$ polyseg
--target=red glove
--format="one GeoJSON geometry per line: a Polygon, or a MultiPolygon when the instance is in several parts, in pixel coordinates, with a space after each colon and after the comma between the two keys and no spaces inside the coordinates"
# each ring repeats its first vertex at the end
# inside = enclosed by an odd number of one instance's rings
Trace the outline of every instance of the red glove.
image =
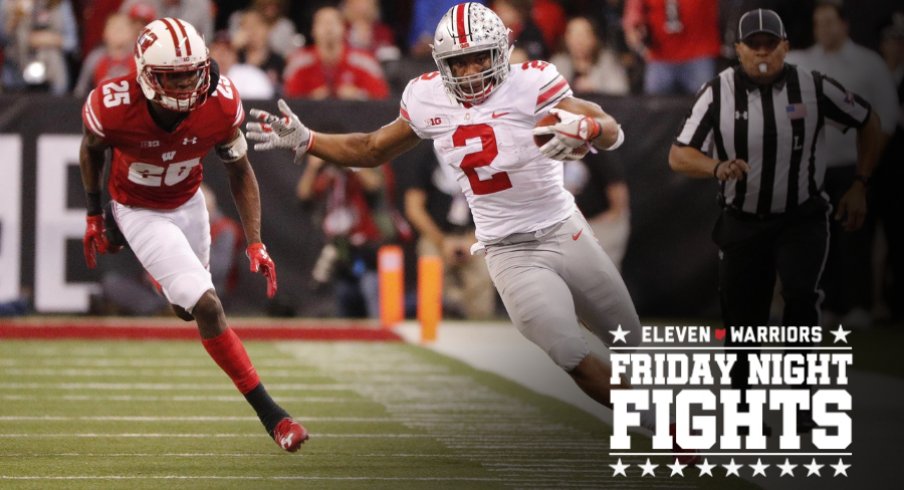
{"type": "Polygon", "coordinates": [[[277,282],[275,264],[267,252],[265,244],[258,242],[247,246],[246,253],[250,261],[250,270],[253,272],[260,272],[267,278],[267,296],[272,299],[275,295],[277,290],[277,282]]]}
{"type": "Polygon", "coordinates": [[[87,223],[85,234],[83,238],[84,254],[87,265],[91,269],[96,268],[96,253],[105,254],[108,250],[108,243],[104,231],[104,226],[103,215],[90,215],[85,218],[87,223]]]}

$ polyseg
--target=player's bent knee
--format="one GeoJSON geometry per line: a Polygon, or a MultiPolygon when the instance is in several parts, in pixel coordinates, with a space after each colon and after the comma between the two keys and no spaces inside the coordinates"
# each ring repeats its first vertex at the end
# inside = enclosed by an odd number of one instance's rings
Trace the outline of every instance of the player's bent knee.
{"type": "Polygon", "coordinates": [[[223,310],[221,302],[213,289],[205,291],[193,308],[193,316],[204,319],[212,319],[217,317],[222,314],[223,310]]]}
{"type": "Polygon", "coordinates": [[[590,353],[589,348],[583,338],[575,337],[570,337],[561,340],[554,345],[548,350],[548,354],[558,366],[567,372],[573,371],[590,353]]]}
{"type": "Polygon", "coordinates": [[[171,304],[178,306],[193,316],[198,316],[194,309],[204,294],[209,290],[213,290],[213,285],[207,270],[202,272],[188,272],[180,274],[176,277],[168,281],[164,285],[164,290],[171,304]]]}

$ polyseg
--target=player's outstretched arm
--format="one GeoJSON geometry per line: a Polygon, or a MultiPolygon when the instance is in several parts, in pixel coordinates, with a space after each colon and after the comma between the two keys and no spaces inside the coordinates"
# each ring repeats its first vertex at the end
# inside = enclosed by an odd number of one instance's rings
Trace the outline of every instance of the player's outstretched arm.
{"type": "Polygon", "coordinates": [[[104,232],[103,212],[101,202],[101,176],[105,160],[105,153],[109,145],[98,136],[84,127],[79,156],[80,169],[82,181],[86,194],[87,209],[86,230],[83,239],[84,256],[88,267],[92,269],[96,267],[96,253],[107,253],[108,242],[104,232]]]}
{"type": "Polygon", "coordinates": [[[217,146],[217,152],[223,161],[227,170],[232,195],[241,220],[247,244],[246,253],[249,259],[251,272],[259,272],[267,278],[267,295],[272,298],[275,294],[277,289],[277,283],[275,265],[261,240],[261,209],[259,187],[255,174],[245,151],[244,138],[237,127],[230,141],[217,146]]]}
{"type": "Polygon", "coordinates": [[[281,98],[278,103],[282,116],[277,116],[258,109],[251,109],[250,114],[255,121],[246,125],[248,139],[259,142],[254,145],[255,150],[265,150],[280,148],[293,151],[297,162],[306,152],[338,165],[349,167],[375,167],[396,157],[415,146],[419,142],[419,138],[405,121],[399,118],[375,131],[368,133],[327,134],[314,132],[305,126],[281,98]]]}

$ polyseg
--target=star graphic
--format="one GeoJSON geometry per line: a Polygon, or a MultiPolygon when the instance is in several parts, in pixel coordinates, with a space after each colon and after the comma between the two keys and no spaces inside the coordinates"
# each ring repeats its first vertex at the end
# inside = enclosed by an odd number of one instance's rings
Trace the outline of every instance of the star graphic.
{"type": "Polygon", "coordinates": [[[725,464],[721,465],[726,469],[726,477],[727,477],[733,474],[736,476],[740,477],[739,473],[739,469],[743,467],[743,465],[736,464],[733,457],[729,464],[725,464]]]}
{"type": "Polygon", "coordinates": [[[716,465],[708,463],[708,459],[704,459],[703,463],[696,465],[700,471],[700,476],[707,475],[713,477],[712,470],[716,465]]]}
{"type": "Polygon", "coordinates": [[[616,464],[612,464],[608,465],[614,470],[612,477],[620,475],[627,477],[625,470],[631,466],[623,463],[620,457],[616,464]]]}
{"type": "Polygon", "coordinates": [[[765,477],[766,475],[765,471],[770,465],[762,463],[760,458],[758,458],[756,464],[750,465],[753,470],[753,476],[761,475],[765,477]]]}
{"type": "Polygon", "coordinates": [[[828,465],[836,470],[833,476],[843,475],[847,478],[847,469],[852,466],[849,464],[844,464],[841,458],[839,458],[838,463],[834,465],[828,465]]]}
{"type": "Polygon", "coordinates": [[[816,463],[815,458],[813,458],[811,464],[805,465],[803,466],[808,469],[807,477],[811,476],[815,474],[817,476],[821,476],[820,470],[824,465],[816,463]]]}
{"type": "Polygon", "coordinates": [[[673,470],[670,476],[674,476],[677,474],[683,477],[683,469],[688,465],[681,464],[676,457],[674,464],[670,465],[665,465],[673,470]]]}
{"type": "Polygon", "coordinates": [[[651,463],[648,457],[644,465],[638,465],[643,470],[641,476],[645,476],[648,474],[651,476],[655,477],[654,469],[660,465],[655,465],[651,463]]]}
{"type": "Polygon", "coordinates": [[[848,343],[846,336],[852,332],[849,330],[844,330],[842,325],[839,323],[837,331],[829,331],[835,338],[833,344],[843,340],[844,343],[848,343]]]}
{"type": "Polygon", "coordinates": [[[776,466],[782,470],[780,476],[788,475],[789,476],[794,477],[793,469],[798,465],[794,465],[790,464],[789,460],[787,457],[783,465],[778,465],[776,466]]]}
{"type": "Polygon", "coordinates": [[[614,343],[620,340],[622,343],[626,343],[626,335],[631,332],[623,330],[621,324],[619,324],[616,330],[612,330],[608,331],[613,335],[613,343],[614,343]]]}

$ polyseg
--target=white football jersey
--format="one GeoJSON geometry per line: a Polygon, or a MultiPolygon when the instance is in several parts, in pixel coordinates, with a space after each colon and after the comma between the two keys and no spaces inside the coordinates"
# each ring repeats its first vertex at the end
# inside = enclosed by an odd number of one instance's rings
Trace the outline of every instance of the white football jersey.
{"type": "Polygon", "coordinates": [[[402,96],[400,113],[419,137],[433,140],[439,164],[451,166],[471,209],[479,242],[490,243],[513,234],[537,231],[567,219],[575,210],[574,197],[564,189],[562,162],[550,159],[542,155],[533,140],[532,130],[537,121],[559,102],[572,94],[571,87],[552,64],[542,61],[531,61],[513,66],[505,81],[480,105],[461,104],[447,93],[438,72],[429,73],[410,81],[402,96]]]}

